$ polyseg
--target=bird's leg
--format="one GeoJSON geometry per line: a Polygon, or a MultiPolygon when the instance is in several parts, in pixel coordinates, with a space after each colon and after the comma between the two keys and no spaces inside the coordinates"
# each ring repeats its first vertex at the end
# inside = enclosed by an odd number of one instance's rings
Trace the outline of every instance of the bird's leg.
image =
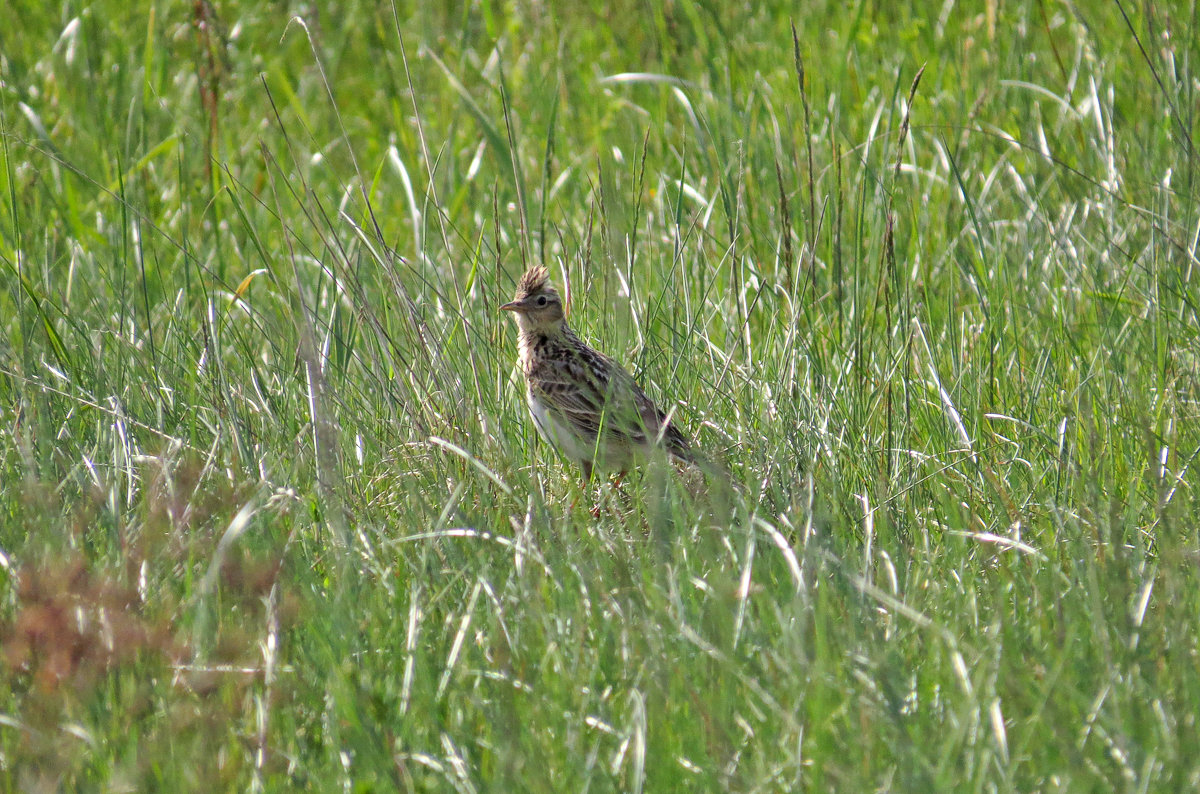
{"type": "Polygon", "coordinates": [[[612,483],[610,492],[619,506],[628,511],[633,509],[633,500],[632,496],[629,492],[621,490],[620,487],[624,481],[628,474],[628,470],[621,470],[612,483]]]}
{"type": "MultiPolygon", "coordinates": [[[[584,460],[580,462],[583,472],[584,478],[583,488],[585,492],[589,492],[592,483],[593,467],[592,461],[588,460],[584,460]]],[[[593,517],[599,518],[599,509],[597,505],[592,511],[593,517]]],[[[573,512],[578,501],[578,497],[573,501],[570,508],[573,512]]]]}
{"type": "MultiPolygon", "coordinates": [[[[615,496],[620,496],[619,486],[628,473],[627,471],[621,470],[615,479],[611,481],[609,489],[607,493],[610,500],[615,496]]],[[[600,513],[600,502],[605,499],[603,492],[597,497],[600,499],[593,511],[593,516],[598,518],[600,513]]]]}

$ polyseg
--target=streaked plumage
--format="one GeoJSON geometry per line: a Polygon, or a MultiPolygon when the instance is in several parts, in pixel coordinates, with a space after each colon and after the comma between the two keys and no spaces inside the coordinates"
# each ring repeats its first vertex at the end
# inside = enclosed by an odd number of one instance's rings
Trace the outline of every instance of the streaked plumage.
{"type": "Polygon", "coordinates": [[[672,456],[690,462],[696,461],[688,440],[653,402],[619,363],[586,345],[566,324],[562,301],[543,266],[529,269],[519,281],[514,300],[499,308],[513,312],[518,326],[519,359],[527,385],[527,404],[540,435],[583,469],[585,478],[590,480],[593,469],[624,472],[659,445],[672,456]]]}

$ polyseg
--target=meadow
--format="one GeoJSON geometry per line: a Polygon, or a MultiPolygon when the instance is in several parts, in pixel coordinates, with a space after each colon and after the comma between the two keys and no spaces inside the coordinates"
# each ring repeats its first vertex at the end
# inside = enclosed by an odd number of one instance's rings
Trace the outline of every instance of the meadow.
{"type": "Polygon", "coordinates": [[[984,792],[1183,791],[1200,789],[1200,359],[1200,156],[1200,25],[1195,2],[1085,3],[1033,0],[928,3],[502,2],[435,3],[7,0],[0,20],[0,791],[984,792]],[[522,270],[543,263],[569,294],[572,327],[628,367],[714,463],[705,473],[648,467],[619,486],[590,485],[531,428],[506,302],[522,270]]]}

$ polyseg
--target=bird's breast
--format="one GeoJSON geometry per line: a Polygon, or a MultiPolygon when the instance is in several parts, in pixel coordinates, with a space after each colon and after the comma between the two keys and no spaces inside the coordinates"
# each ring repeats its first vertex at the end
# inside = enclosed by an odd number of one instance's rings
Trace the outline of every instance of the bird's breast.
{"type": "Polygon", "coordinates": [[[520,335],[518,347],[519,351],[519,359],[523,373],[527,378],[531,375],[538,359],[544,355],[549,343],[548,339],[544,334],[532,333],[524,333],[520,335]]]}

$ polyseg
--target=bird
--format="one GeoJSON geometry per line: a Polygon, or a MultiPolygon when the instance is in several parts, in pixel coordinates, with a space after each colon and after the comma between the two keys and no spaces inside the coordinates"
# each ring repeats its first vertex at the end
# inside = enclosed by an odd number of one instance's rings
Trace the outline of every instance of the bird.
{"type": "Polygon", "coordinates": [[[583,342],[568,325],[561,296],[550,281],[548,270],[543,265],[529,268],[518,281],[513,300],[498,307],[513,314],[518,330],[519,363],[527,386],[527,405],[539,435],[582,469],[585,482],[591,483],[594,471],[619,472],[614,487],[632,467],[662,448],[669,457],[694,464],[699,462],[688,437],[663,412],[619,363],[583,342]]]}

